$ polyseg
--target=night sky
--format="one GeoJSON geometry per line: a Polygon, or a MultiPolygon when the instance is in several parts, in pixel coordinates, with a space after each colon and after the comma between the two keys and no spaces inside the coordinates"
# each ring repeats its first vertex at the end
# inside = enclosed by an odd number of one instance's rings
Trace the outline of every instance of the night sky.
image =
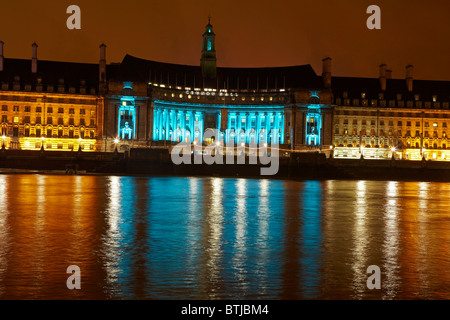
{"type": "Polygon", "coordinates": [[[395,78],[404,78],[406,65],[414,64],[414,79],[450,80],[450,0],[369,0],[193,0],[189,1],[149,0],[108,1],[104,0],[80,0],[70,1],[2,0],[0,10],[0,40],[5,41],[4,58],[31,58],[31,43],[36,42],[39,46],[37,59],[97,63],[99,54],[99,44],[103,42],[107,45],[107,62],[120,62],[126,53],[142,58],[157,61],[193,65],[199,65],[203,32],[210,13],[216,36],[217,64],[224,67],[261,67],[311,64],[317,73],[321,75],[321,60],[329,55],[332,59],[332,75],[347,76],[378,77],[378,65],[385,62],[395,78]],[[73,3],[81,7],[81,30],[67,30],[66,25],[66,8],[73,3]],[[373,3],[381,7],[381,30],[369,30],[366,26],[366,8],[373,3]]]}

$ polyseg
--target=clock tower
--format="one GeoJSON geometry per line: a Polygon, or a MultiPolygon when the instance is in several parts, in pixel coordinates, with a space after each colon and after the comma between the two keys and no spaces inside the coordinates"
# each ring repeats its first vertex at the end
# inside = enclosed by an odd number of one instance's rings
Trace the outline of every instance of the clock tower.
{"type": "Polygon", "coordinates": [[[216,72],[216,61],[215,40],[215,36],[212,25],[210,23],[210,18],[209,20],[206,29],[203,35],[203,43],[201,61],[201,69],[203,78],[212,79],[216,78],[217,73],[216,72]]]}

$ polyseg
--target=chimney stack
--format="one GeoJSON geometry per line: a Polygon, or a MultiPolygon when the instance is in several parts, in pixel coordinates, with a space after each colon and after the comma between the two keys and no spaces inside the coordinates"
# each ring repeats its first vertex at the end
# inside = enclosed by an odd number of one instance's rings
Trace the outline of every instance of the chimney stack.
{"type": "Polygon", "coordinates": [[[327,57],[322,60],[323,64],[323,70],[322,75],[323,81],[325,88],[331,88],[331,58],[327,57]]]}
{"type": "Polygon", "coordinates": [[[409,93],[413,91],[413,65],[410,65],[406,66],[406,82],[409,93]]]}
{"type": "Polygon", "coordinates": [[[4,42],[0,40],[0,72],[3,71],[4,65],[4,61],[3,50],[4,42]]]}
{"type": "Polygon", "coordinates": [[[102,83],[106,82],[106,46],[105,44],[101,44],[100,47],[100,53],[99,70],[100,74],[99,75],[99,79],[100,83],[102,83]]]}
{"type": "Polygon", "coordinates": [[[390,69],[386,69],[386,79],[391,79],[392,77],[392,70],[390,69]]]}
{"type": "Polygon", "coordinates": [[[32,62],[31,69],[32,73],[36,73],[37,71],[37,49],[38,45],[35,43],[33,43],[32,46],[32,62]]]}
{"type": "Polygon", "coordinates": [[[383,91],[387,90],[386,89],[386,81],[387,77],[386,75],[387,73],[386,64],[381,64],[379,67],[379,72],[380,72],[379,76],[381,89],[383,91]]]}

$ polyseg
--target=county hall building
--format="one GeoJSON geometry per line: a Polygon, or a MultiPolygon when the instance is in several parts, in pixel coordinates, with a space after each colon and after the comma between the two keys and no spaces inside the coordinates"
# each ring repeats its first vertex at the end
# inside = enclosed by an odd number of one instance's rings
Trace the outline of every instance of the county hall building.
{"type": "Polygon", "coordinates": [[[169,147],[180,142],[205,145],[215,142],[226,144],[263,146],[277,142],[282,150],[294,152],[318,151],[339,158],[390,158],[450,160],[447,137],[447,128],[449,115],[450,81],[414,80],[412,66],[406,66],[404,79],[393,79],[386,65],[379,66],[379,76],[374,78],[333,77],[331,73],[331,58],[325,58],[319,75],[308,65],[260,68],[226,68],[217,66],[214,27],[208,23],[203,34],[200,62],[197,66],[162,63],[126,55],[120,63],[106,63],[106,45],[101,44],[99,64],[48,61],[37,59],[37,44],[32,45],[32,60],[4,58],[4,43],[0,41],[0,91],[2,147],[8,149],[39,150],[72,150],[109,152],[115,150],[124,151],[133,148],[169,147]],[[207,140],[203,135],[208,128],[217,130],[218,136],[207,140]]]}

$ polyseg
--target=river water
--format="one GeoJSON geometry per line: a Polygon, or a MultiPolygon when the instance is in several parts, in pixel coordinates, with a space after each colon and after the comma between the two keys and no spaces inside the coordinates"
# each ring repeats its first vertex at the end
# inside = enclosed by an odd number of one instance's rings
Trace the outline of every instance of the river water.
{"type": "Polygon", "coordinates": [[[0,175],[0,299],[450,299],[450,183],[378,181],[295,181],[260,179],[161,177],[31,175],[0,175]],[[81,273],[81,290],[69,290],[66,285],[69,265],[78,265],[81,273]],[[372,265],[379,266],[381,273],[381,289],[369,289],[367,268],[372,265]]]}

